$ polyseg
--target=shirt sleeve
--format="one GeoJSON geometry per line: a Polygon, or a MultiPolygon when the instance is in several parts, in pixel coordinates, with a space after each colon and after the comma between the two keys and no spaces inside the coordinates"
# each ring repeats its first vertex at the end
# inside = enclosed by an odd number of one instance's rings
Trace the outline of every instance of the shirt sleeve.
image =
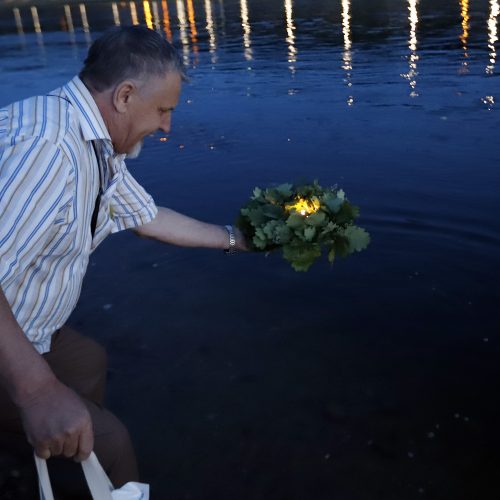
{"type": "Polygon", "coordinates": [[[0,283],[4,287],[15,274],[19,266],[33,261],[39,253],[39,249],[45,247],[54,233],[54,228],[64,209],[72,200],[71,189],[71,179],[74,179],[74,170],[64,154],[57,146],[40,137],[34,137],[19,141],[0,151],[0,283]]]}
{"type": "Polygon", "coordinates": [[[112,232],[117,232],[126,229],[134,228],[149,223],[156,217],[158,210],[153,199],[133,177],[123,164],[123,177],[119,183],[112,198],[110,206],[112,217],[115,223],[112,232]]]}

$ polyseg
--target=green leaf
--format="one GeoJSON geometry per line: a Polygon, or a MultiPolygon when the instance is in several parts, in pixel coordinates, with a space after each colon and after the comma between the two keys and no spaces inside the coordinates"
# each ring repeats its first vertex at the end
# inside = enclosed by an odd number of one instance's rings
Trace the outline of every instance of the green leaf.
{"type": "Polygon", "coordinates": [[[272,204],[276,204],[282,201],[279,193],[276,189],[270,188],[269,188],[265,190],[264,195],[264,199],[268,202],[272,204]]]}
{"type": "Polygon", "coordinates": [[[349,226],[344,233],[345,236],[348,240],[348,244],[350,252],[365,250],[370,242],[370,236],[368,232],[362,228],[355,226],[349,226]]]}
{"type": "Polygon", "coordinates": [[[345,201],[342,205],[339,211],[336,216],[336,220],[338,224],[351,224],[355,218],[359,216],[359,211],[358,207],[352,206],[349,202],[345,201]]]}
{"type": "Polygon", "coordinates": [[[272,242],[274,242],[276,237],[276,230],[277,226],[281,224],[281,221],[272,220],[268,222],[262,227],[262,229],[267,238],[272,242]]]}
{"type": "Polygon", "coordinates": [[[258,227],[268,221],[266,217],[263,213],[261,208],[256,208],[254,209],[241,209],[241,213],[248,218],[253,226],[257,228],[258,227]]]}
{"type": "Polygon", "coordinates": [[[276,191],[284,198],[290,198],[292,195],[292,191],[293,185],[289,183],[285,183],[280,185],[276,187],[276,191]]]}
{"type": "Polygon", "coordinates": [[[279,206],[275,205],[267,204],[262,207],[262,213],[267,217],[274,219],[279,219],[283,217],[284,213],[283,209],[279,206]]]}
{"type": "Polygon", "coordinates": [[[292,233],[289,227],[284,224],[282,224],[276,227],[276,237],[275,241],[277,244],[281,244],[283,245],[289,242],[291,238],[292,234],[292,233]]]}
{"type": "Polygon", "coordinates": [[[329,194],[329,195],[324,197],[322,201],[328,208],[333,214],[337,214],[340,209],[344,201],[344,200],[338,197],[329,194]]]}
{"type": "Polygon", "coordinates": [[[321,249],[319,244],[304,244],[302,245],[285,245],[283,248],[283,255],[286,260],[290,262],[293,268],[297,271],[307,271],[312,264],[321,254],[321,249]]]}
{"type": "Polygon", "coordinates": [[[293,211],[286,221],[286,224],[292,229],[301,229],[305,224],[305,217],[298,213],[294,212],[293,211]]]}
{"type": "Polygon", "coordinates": [[[321,231],[320,236],[320,237],[324,237],[335,232],[338,228],[338,225],[335,223],[331,221],[329,222],[328,222],[326,226],[325,225],[321,231]]]}
{"type": "Polygon", "coordinates": [[[316,228],[314,227],[306,227],[304,230],[304,237],[306,241],[310,241],[309,242],[313,240],[315,235],[316,235],[316,228]]]}
{"type": "Polygon", "coordinates": [[[258,199],[262,197],[262,193],[263,193],[262,189],[258,187],[255,187],[253,191],[253,199],[258,199]]]}
{"type": "Polygon", "coordinates": [[[313,213],[305,218],[305,224],[312,226],[316,226],[318,227],[324,224],[326,216],[325,212],[320,211],[316,211],[318,212],[313,213]]]}
{"type": "Polygon", "coordinates": [[[257,228],[254,236],[252,240],[254,245],[258,248],[262,250],[266,249],[266,248],[268,244],[267,238],[265,234],[261,228],[257,228]]]}
{"type": "Polygon", "coordinates": [[[304,185],[297,186],[296,190],[298,195],[301,197],[308,198],[312,196],[316,191],[313,184],[302,184],[304,185]]]}

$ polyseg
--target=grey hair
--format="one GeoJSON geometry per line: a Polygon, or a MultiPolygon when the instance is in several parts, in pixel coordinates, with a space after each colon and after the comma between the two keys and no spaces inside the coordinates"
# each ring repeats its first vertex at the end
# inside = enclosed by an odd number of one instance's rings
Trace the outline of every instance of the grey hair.
{"type": "Polygon", "coordinates": [[[170,72],[177,72],[183,80],[187,79],[185,69],[181,59],[174,47],[158,33],[144,26],[137,25],[115,27],[107,31],[94,42],[90,48],[79,76],[83,82],[97,92],[104,91],[127,79],[143,81],[152,76],[163,76],[170,72]]]}

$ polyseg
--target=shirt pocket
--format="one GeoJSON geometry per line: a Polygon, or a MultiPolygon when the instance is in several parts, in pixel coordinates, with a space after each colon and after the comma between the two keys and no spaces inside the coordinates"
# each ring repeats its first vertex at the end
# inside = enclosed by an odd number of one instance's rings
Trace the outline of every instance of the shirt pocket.
{"type": "Polygon", "coordinates": [[[77,233],[77,228],[74,211],[74,206],[72,200],[60,208],[52,225],[52,236],[51,234],[53,252],[57,254],[61,254],[65,253],[69,243],[74,244],[76,243],[77,233]]]}

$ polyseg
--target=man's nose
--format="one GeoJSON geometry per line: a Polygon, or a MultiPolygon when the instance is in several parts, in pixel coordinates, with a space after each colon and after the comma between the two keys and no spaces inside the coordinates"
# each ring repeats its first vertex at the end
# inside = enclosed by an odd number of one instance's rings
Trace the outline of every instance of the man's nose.
{"type": "Polygon", "coordinates": [[[160,129],[165,133],[169,133],[171,128],[171,115],[169,114],[164,118],[163,118],[160,125],[160,129]]]}

